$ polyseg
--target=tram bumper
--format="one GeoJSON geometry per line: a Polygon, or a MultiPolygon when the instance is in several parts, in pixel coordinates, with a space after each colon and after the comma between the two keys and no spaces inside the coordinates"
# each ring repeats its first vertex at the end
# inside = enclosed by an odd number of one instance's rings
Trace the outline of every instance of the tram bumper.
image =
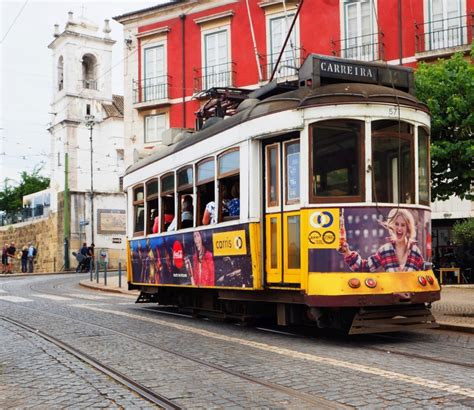
{"type": "Polygon", "coordinates": [[[439,326],[436,322],[429,308],[425,305],[410,305],[406,306],[369,307],[359,309],[354,318],[348,334],[361,334],[374,333],[402,331],[425,328],[435,328],[439,326]]]}

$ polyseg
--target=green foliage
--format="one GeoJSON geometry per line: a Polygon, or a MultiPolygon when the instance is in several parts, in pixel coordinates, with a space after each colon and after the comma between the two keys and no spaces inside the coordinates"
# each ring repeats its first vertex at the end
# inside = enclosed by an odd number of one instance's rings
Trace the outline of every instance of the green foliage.
{"type": "Polygon", "coordinates": [[[461,246],[466,246],[474,248],[474,218],[470,218],[463,221],[456,222],[453,227],[453,238],[456,245],[461,246]]]}
{"type": "Polygon", "coordinates": [[[3,187],[0,191],[0,210],[5,212],[8,214],[12,214],[22,209],[22,200],[23,196],[40,191],[49,187],[50,179],[39,175],[41,168],[35,169],[30,173],[24,172],[21,173],[21,180],[19,184],[15,186],[13,186],[8,178],[4,179],[3,187]]]}
{"type": "Polygon", "coordinates": [[[462,53],[457,53],[447,60],[439,60],[433,64],[420,63],[415,74],[415,80],[417,97],[428,105],[432,116],[431,141],[431,159],[432,199],[445,200],[454,194],[464,199],[474,199],[472,188],[474,179],[474,169],[473,165],[474,151],[474,67],[471,63],[474,56],[474,47],[471,47],[471,61],[465,58],[462,53]]]}

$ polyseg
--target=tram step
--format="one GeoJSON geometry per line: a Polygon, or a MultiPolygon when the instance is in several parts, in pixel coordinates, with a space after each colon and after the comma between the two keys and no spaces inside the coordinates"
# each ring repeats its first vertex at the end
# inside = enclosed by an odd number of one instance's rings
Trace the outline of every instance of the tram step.
{"type": "Polygon", "coordinates": [[[359,334],[402,331],[426,328],[434,328],[438,326],[430,310],[425,307],[408,307],[402,308],[388,308],[388,309],[374,308],[370,309],[366,308],[361,308],[354,318],[352,324],[349,334],[359,334]]]}
{"type": "Polygon", "coordinates": [[[158,303],[158,293],[152,293],[140,292],[140,294],[137,299],[135,303],[158,303]]]}

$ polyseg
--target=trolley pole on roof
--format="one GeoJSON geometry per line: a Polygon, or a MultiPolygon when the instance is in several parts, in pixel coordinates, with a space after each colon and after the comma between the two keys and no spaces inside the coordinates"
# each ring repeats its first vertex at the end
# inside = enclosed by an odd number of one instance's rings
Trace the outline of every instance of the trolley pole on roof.
{"type": "Polygon", "coordinates": [[[93,176],[93,130],[95,123],[95,119],[94,115],[86,115],[85,120],[86,118],[86,126],[90,131],[90,199],[91,219],[90,217],[91,225],[91,243],[94,243],[94,199],[93,176]]]}

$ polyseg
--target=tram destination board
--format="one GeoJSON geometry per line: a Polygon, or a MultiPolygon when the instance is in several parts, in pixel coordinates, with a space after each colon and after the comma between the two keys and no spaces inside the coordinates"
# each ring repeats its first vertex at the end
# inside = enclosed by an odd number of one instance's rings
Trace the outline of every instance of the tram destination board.
{"type": "Polygon", "coordinates": [[[339,80],[338,82],[349,82],[377,84],[392,87],[412,93],[413,89],[413,70],[407,67],[395,66],[389,66],[385,64],[370,62],[358,62],[337,58],[332,58],[315,54],[311,54],[305,61],[299,71],[299,82],[304,83],[311,79],[311,86],[315,88],[325,84],[329,84],[339,80]]]}

